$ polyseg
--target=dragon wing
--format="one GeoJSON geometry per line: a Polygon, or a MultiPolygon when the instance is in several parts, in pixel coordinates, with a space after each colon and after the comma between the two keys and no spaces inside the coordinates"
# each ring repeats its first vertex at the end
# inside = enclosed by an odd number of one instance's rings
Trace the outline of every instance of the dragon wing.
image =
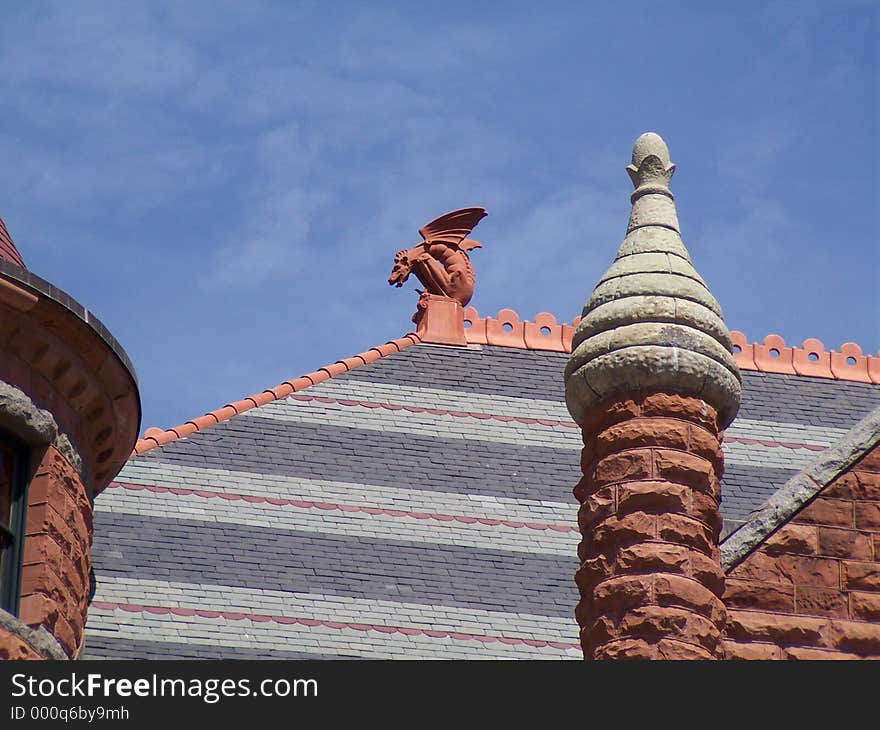
{"type": "Polygon", "coordinates": [[[447,213],[426,224],[419,231],[425,241],[429,243],[444,243],[448,245],[458,247],[471,231],[487,213],[485,209],[476,207],[457,210],[447,213]]]}

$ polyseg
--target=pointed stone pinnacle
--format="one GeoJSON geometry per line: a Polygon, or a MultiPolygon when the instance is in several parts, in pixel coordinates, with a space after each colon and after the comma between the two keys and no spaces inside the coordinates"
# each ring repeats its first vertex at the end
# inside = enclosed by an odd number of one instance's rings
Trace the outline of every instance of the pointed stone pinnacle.
{"type": "Polygon", "coordinates": [[[720,306],[694,268],[680,236],[674,201],[668,185],[675,168],[663,139],[651,132],[637,138],[628,172],[635,186],[627,234],[610,268],[599,281],[584,308],[582,320],[573,336],[572,353],[565,371],[567,404],[574,419],[581,424],[587,411],[608,398],[627,392],[673,392],[701,398],[716,408],[722,429],[732,421],[739,407],[741,392],[739,371],[731,353],[732,345],[720,306]]]}

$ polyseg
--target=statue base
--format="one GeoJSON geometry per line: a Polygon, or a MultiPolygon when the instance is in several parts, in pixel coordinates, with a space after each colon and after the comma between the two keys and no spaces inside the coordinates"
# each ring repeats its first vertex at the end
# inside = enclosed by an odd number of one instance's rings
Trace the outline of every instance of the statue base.
{"type": "Polygon", "coordinates": [[[467,341],[465,337],[463,307],[458,300],[440,295],[431,294],[423,292],[420,297],[417,311],[413,317],[413,321],[417,326],[417,333],[422,342],[448,345],[467,346],[467,341]]]}

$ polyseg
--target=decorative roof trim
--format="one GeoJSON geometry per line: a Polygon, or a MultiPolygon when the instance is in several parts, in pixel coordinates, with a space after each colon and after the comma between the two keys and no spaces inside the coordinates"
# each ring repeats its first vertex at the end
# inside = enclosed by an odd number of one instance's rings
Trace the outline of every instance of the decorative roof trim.
{"type": "Polygon", "coordinates": [[[826,351],[822,342],[814,338],[807,338],[801,346],[787,346],[784,339],[778,335],[768,334],[761,343],[747,343],[745,335],[740,332],[731,331],[734,353],[734,358],[740,368],[765,372],[793,374],[868,383],[880,384],[880,356],[864,354],[858,344],[850,342],[842,344],[839,352],[832,350],[826,351]]]}
{"type": "Polygon", "coordinates": [[[464,309],[465,334],[468,344],[486,344],[525,349],[564,352],[570,352],[574,331],[582,317],[575,317],[571,324],[565,323],[558,323],[554,315],[544,312],[537,314],[533,322],[521,320],[516,312],[510,309],[500,309],[495,318],[489,317],[481,318],[474,307],[470,306],[464,309]]]}
{"type": "MultiPolygon", "coordinates": [[[[880,356],[864,355],[856,343],[844,343],[840,352],[826,351],[820,340],[812,338],[805,340],[802,347],[789,347],[779,335],[769,334],[762,343],[747,343],[744,333],[732,330],[731,337],[734,347],[734,359],[740,369],[763,372],[792,374],[868,383],[880,384],[880,356]]],[[[387,343],[266,390],[215,410],[171,429],[148,428],[136,444],[131,456],[135,456],[223,421],[252,408],[286,397],[307,387],[422,341],[418,334],[410,333],[387,343]]],[[[495,317],[481,317],[475,307],[469,306],[464,309],[465,336],[468,344],[485,344],[531,350],[570,352],[572,337],[581,317],[575,317],[571,323],[559,323],[554,315],[544,312],[537,314],[533,321],[521,320],[514,310],[501,308],[495,317]]]]}
{"type": "MultiPolygon", "coordinates": [[[[730,331],[735,363],[742,370],[799,375],[867,383],[880,384],[880,355],[863,354],[860,346],[851,342],[844,343],[838,352],[831,350],[826,351],[822,341],[810,337],[800,346],[788,346],[783,338],[774,334],[767,335],[761,343],[748,343],[744,334],[738,331],[730,331]]],[[[468,344],[484,344],[534,350],[570,352],[572,336],[582,317],[575,317],[571,324],[558,322],[552,314],[544,312],[537,314],[533,323],[522,319],[512,309],[501,309],[495,317],[480,317],[475,307],[469,306],[464,310],[465,334],[468,344]]]]}
{"type": "Polygon", "coordinates": [[[348,358],[341,360],[295,379],[286,381],[274,387],[216,409],[176,427],[164,430],[154,427],[148,428],[137,442],[129,459],[153,449],[207,428],[256,407],[278,400],[335,376],[402,350],[411,345],[421,342],[421,338],[414,332],[403,336],[348,358]]]}
{"type": "Polygon", "coordinates": [[[804,469],[789,480],[740,526],[721,543],[721,564],[726,572],[732,570],[762,544],[766,539],[835,479],[880,443],[880,408],[876,408],[829,448],[816,458],[804,469]]]}

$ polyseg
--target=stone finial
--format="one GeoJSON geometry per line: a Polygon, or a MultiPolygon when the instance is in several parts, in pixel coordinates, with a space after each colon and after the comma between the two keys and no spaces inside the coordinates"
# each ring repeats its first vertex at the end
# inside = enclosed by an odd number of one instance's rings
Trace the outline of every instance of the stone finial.
{"type": "Polygon", "coordinates": [[[671,163],[668,149],[663,139],[658,135],[652,132],[643,133],[635,142],[632,155],[632,162],[626,169],[638,193],[648,186],[655,185],[663,190],[659,192],[672,196],[668,186],[675,169],[675,165],[671,163]]]}
{"type": "Polygon", "coordinates": [[[641,226],[648,225],[664,226],[676,232],[680,231],[674,204],[674,197],[668,185],[675,170],[675,165],[671,163],[668,148],[660,136],[651,132],[643,134],[635,141],[632,154],[632,162],[626,169],[635,188],[631,195],[632,209],[627,233],[641,226]]]}
{"type": "Polygon", "coordinates": [[[731,354],[732,345],[720,306],[694,268],[680,236],[673,196],[668,186],[674,170],[665,142],[655,133],[645,133],[635,141],[631,165],[626,167],[635,187],[631,197],[632,209],[624,240],[610,269],[602,276],[584,308],[582,320],[573,337],[572,353],[565,371],[567,405],[574,419],[582,425],[587,411],[600,402],[615,395],[630,391],[679,393],[703,399],[717,409],[721,428],[726,427],[736,415],[741,398],[740,372],[731,354]]]}

